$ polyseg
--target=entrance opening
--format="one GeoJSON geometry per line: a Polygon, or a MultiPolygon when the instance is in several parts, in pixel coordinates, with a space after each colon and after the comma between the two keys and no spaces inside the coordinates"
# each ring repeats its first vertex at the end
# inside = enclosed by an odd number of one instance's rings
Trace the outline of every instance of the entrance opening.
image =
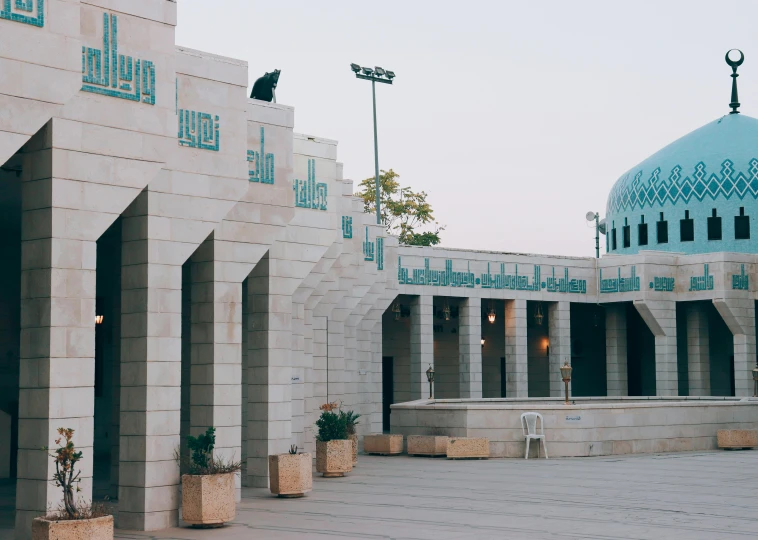
{"type": "Polygon", "coordinates": [[[632,303],[627,303],[627,330],[628,334],[627,343],[628,396],[656,396],[655,347],[655,340],[654,336],[632,303]]]}

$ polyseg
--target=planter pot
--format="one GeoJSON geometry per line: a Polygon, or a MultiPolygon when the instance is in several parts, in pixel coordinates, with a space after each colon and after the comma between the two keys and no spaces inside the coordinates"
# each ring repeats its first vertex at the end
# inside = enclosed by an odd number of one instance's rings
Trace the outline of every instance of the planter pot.
{"type": "Polygon", "coordinates": [[[758,430],[717,430],[717,439],[718,447],[730,449],[739,448],[753,448],[758,447],[758,430]]]}
{"type": "Polygon", "coordinates": [[[61,521],[49,520],[46,518],[35,518],[32,524],[32,540],[79,540],[83,539],[94,540],[113,540],[114,535],[113,516],[105,516],[99,518],[83,520],[69,520],[61,521]]]}
{"type": "Polygon", "coordinates": [[[317,455],[316,464],[317,472],[322,473],[324,477],[340,477],[352,470],[352,444],[350,440],[346,439],[344,440],[334,440],[326,442],[317,441],[317,455]]]}
{"type": "Polygon", "coordinates": [[[182,520],[193,526],[204,526],[208,527],[219,526],[234,519],[236,515],[236,502],[235,473],[214,475],[182,475],[182,520]]]}
{"type": "Polygon", "coordinates": [[[270,491],[280,497],[301,497],[312,490],[312,457],[310,453],[300,454],[282,454],[269,456],[270,491]]]}
{"type": "Polygon", "coordinates": [[[352,434],[347,436],[352,444],[352,462],[354,468],[357,465],[358,459],[358,434],[352,434]]]}
{"type": "Polygon", "coordinates": [[[363,440],[364,444],[364,452],[368,454],[389,455],[393,455],[402,454],[403,450],[403,435],[365,435],[363,440]]]}

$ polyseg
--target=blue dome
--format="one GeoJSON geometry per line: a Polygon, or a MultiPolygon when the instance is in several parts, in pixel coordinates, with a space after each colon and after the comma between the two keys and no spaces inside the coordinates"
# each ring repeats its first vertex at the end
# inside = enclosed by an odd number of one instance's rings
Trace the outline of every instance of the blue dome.
{"type": "Polygon", "coordinates": [[[758,232],[755,228],[755,220],[758,215],[758,120],[741,114],[729,114],[694,131],[670,144],[627,172],[616,183],[609,194],[606,212],[608,253],[633,254],[641,250],[656,250],[689,253],[704,253],[724,251],[758,253],[758,232]]]}

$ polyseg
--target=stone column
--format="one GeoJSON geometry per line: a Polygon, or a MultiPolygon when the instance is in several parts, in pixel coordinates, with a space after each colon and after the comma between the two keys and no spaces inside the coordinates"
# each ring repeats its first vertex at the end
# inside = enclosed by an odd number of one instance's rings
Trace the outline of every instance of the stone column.
{"type": "Polygon", "coordinates": [[[423,399],[427,398],[429,389],[426,374],[429,364],[434,365],[433,306],[433,295],[420,295],[411,301],[411,307],[410,380],[410,394],[412,400],[423,399]]]}
{"type": "Polygon", "coordinates": [[[687,324],[687,344],[688,366],[689,396],[711,396],[710,379],[709,326],[707,305],[699,303],[688,303],[686,312],[687,324]]]}
{"type": "Polygon", "coordinates": [[[656,389],[656,396],[678,396],[678,389],[677,341],[676,334],[676,302],[671,300],[635,300],[634,305],[655,337],[656,389]]]}
{"type": "Polygon", "coordinates": [[[506,397],[513,398],[528,397],[528,363],[527,340],[527,309],[526,300],[505,300],[505,340],[506,374],[506,397]]]}
{"type": "MultiPolygon", "coordinates": [[[[549,381],[551,397],[563,397],[565,391],[559,367],[567,360],[571,363],[571,339],[570,316],[570,302],[562,301],[548,303],[548,321],[550,353],[549,358],[549,381]]],[[[571,382],[568,387],[571,389],[571,382]]]]}
{"type": "Polygon", "coordinates": [[[627,327],[626,304],[607,304],[605,308],[606,314],[606,358],[607,380],[607,396],[612,397],[628,396],[628,369],[627,346],[627,327]]]}
{"type": "MultiPolygon", "coordinates": [[[[88,223],[74,212],[50,207],[55,198],[53,185],[57,180],[49,178],[52,150],[48,148],[29,152],[24,157],[21,261],[21,295],[18,436],[18,466],[16,492],[16,538],[31,538],[31,521],[62,502],[61,491],[50,482],[55,467],[43,447],[55,448],[58,427],[75,429],[74,442],[87,458],[79,463],[82,481],[78,495],[85,499],[91,499],[94,416],[94,382],[96,267],[96,242],[82,239],[81,223],[88,223]]],[[[67,185],[58,189],[74,189],[67,185]]]]}
{"type": "Polygon", "coordinates": [[[180,470],[173,454],[180,444],[182,265],[184,257],[172,243],[153,239],[153,220],[148,214],[148,199],[152,193],[144,191],[123,214],[122,247],[121,409],[120,422],[119,512],[118,528],[141,530],[157,530],[172,527],[178,523],[180,470]]]}
{"type": "MultiPolygon", "coordinates": [[[[241,457],[241,355],[242,284],[223,281],[225,262],[215,260],[215,238],[211,235],[196,251],[191,258],[191,315],[190,434],[196,436],[203,433],[210,427],[215,427],[216,442],[214,456],[227,461],[239,461],[241,457]]],[[[237,476],[237,499],[240,497],[240,480],[237,476]]]]}
{"type": "Polygon", "coordinates": [[[719,312],[732,333],[734,342],[734,361],[735,397],[748,397],[753,395],[754,385],[752,378],[752,370],[755,366],[756,358],[755,301],[750,298],[737,297],[733,298],[714,299],[713,304],[719,312]]]}
{"type": "Polygon", "coordinates": [[[292,392],[291,378],[292,370],[290,363],[292,294],[281,294],[283,287],[282,278],[271,277],[271,258],[267,253],[255,267],[248,280],[249,305],[251,312],[248,317],[249,328],[248,373],[248,420],[247,428],[248,455],[248,482],[250,487],[268,487],[268,455],[286,453],[291,443],[292,435],[292,410],[291,406],[292,392]]]}
{"type": "Polygon", "coordinates": [[[480,399],[482,395],[482,353],[481,338],[482,334],[481,321],[481,298],[463,298],[460,302],[459,337],[459,376],[460,398],[465,399],[480,399]]]}

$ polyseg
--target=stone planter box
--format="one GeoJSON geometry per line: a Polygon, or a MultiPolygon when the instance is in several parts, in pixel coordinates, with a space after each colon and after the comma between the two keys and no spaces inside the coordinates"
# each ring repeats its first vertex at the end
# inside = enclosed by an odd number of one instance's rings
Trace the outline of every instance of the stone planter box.
{"type": "Polygon", "coordinates": [[[312,490],[312,457],[310,453],[303,453],[299,454],[282,454],[269,456],[270,491],[280,497],[301,497],[312,490]]]}
{"type": "Polygon", "coordinates": [[[92,540],[113,540],[114,535],[113,516],[105,516],[99,518],[84,520],[66,520],[62,521],[50,520],[46,518],[35,518],[32,524],[32,540],[79,540],[83,539],[92,540]]]}
{"type": "Polygon", "coordinates": [[[408,455],[435,456],[446,456],[449,437],[445,436],[434,436],[412,435],[407,437],[407,451],[408,455]]]}
{"type": "Polygon", "coordinates": [[[403,450],[403,435],[366,435],[363,440],[364,444],[364,452],[368,454],[389,455],[402,454],[403,450]]]}
{"type": "Polygon", "coordinates": [[[489,439],[485,438],[463,438],[453,437],[448,439],[447,452],[448,459],[486,459],[490,457],[489,439]]]}
{"type": "Polygon", "coordinates": [[[717,435],[718,448],[753,448],[758,447],[758,430],[718,430],[717,435]]]}
{"type": "Polygon", "coordinates": [[[236,502],[235,473],[213,475],[182,475],[182,520],[193,526],[220,526],[233,520],[236,515],[236,502]]]}
{"type": "Polygon", "coordinates": [[[352,434],[347,436],[352,444],[352,464],[354,468],[358,462],[358,444],[359,440],[357,434],[352,434]]]}
{"type": "Polygon", "coordinates": [[[317,441],[317,449],[316,466],[317,472],[322,473],[324,477],[342,477],[347,472],[352,471],[352,442],[347,439],[343,440],[334,440],[326,442],[317,441]]]}

